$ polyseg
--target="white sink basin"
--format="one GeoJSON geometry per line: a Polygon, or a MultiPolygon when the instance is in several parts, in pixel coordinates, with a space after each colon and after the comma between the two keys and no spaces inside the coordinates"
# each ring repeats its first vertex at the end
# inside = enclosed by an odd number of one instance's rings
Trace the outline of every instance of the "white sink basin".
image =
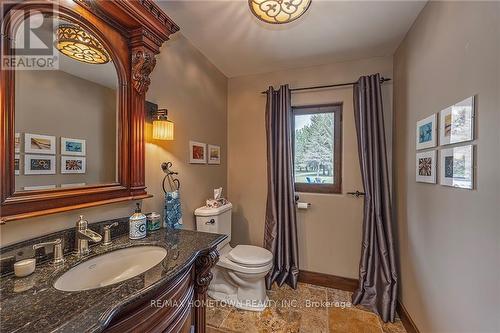
{"type": "Polygon", "coordinates": [[[94,258],[84,262],[66,272],[56,280],[54,287],[59,290],[66,291],[79,291],[93,289],[106,286],[126,280],[138,275],[153,267],[162,261],[167,254],[167,250],[161,247],[153,246],[138,246],[114,251],[94,258]]]}

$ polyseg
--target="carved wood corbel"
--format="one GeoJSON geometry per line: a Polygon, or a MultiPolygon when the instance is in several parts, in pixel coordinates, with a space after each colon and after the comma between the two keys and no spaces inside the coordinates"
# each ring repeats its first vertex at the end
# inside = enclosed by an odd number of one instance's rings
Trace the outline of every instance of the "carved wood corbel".
{"type": "Polygon", "coordinates": [[[206,293],[213,276],[211,270],[219,259],[219,254],[216,247],[208,252],[199,256],[195,262],[195,332],[200,333],[204,333],[206,325],[206,315],[204,302],[206,302],[206,293]]]}
{"type": "Polygon", "coordinates": [[[148,89],[151,81],[149,76],[153,70],[156,64],[155,54],[145,48],[141,47],[139,48],[135,48],[132,53],[132,82],[134,87],[139,94],[144,94],[148,89]]]}
{"type": "Polygon", "coordinates": [[[216,264],[219,259],[219,254],[217,250],[218,249],[214,249],[209,252],[203,255],[199,256],[196,260],[195,266],[196,270],[196,283],[195,287],[198,294],[205,294],[212,279],[213,275],[211,271],[212,267],[216,264]]]}

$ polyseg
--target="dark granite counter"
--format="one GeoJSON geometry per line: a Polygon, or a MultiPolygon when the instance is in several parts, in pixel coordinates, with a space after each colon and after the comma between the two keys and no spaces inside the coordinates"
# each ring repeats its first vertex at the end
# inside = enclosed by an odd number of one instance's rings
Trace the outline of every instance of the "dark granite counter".
{"type": "Polygon", "coordinates": [[[16,278],[12,273],[0,278],[0,329],[1,333],[14,332],[101,332],[116,314],[128,304],[153,293],[192,264],[199,253],[214,247],[227,236],[184,230],[170,230],[162,229],[148,234],[146,238],[139,240],[130,240],[126,234],[113,238],[113,244],[106,247],[101,245],[91,246],[91,254],[82,259],[73,254],[65,255],[65,264],[57,268],[48,263],[39,264],[32,275],[22,278],[16,278]],[[84,261],[104,253],[119,249],[143,245],[152,245],[164,247],[168,252],[164,260],[152,268],[134,278],[101,288],[76,292],[67,292],[58,290],[53,287],[54,282],[69,269],[84,261]]]}

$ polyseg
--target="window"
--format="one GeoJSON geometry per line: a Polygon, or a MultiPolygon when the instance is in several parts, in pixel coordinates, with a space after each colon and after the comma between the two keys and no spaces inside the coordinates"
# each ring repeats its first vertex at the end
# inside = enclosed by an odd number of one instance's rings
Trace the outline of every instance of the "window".
{"type": "Polygon", "coordinates": [[[294,132],[293,136],[294,146],[294,167],[295,187],[298,192],[341,193],[341,137],[342,107],[339,103],[334,105],[307,106],[293,107],[293,122],[294,132]]]}

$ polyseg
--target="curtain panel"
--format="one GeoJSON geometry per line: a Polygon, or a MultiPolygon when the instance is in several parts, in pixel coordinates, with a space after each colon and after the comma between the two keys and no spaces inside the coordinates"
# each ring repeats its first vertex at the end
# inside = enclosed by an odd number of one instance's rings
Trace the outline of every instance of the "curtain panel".
{"type": "Polygon", "coordinates": [[[267,92],[266,119],[267,153],[267,171],[268,187],[265,222],[264,247],[273,253],[273,266],[266,279],[266,285],[269,290],[275,281],[280,286],[286,283],[293,288],[297,287],[299,269],[298,258],[298,247],[293,167],[292,132],[292,122],[291,93],[288,85],[282,85],[278,91],[270,87],[267,92]]]}
{"type": "Polygon", "coordinates": [[[361,77],[354,88],[354,110],[361,172],[365,192],[362,245],[359,273],[359,286],[353,297],[353,304],[359,304],[378,314],[385,322],[394,321],[396,312],[398,278],[395,258],[392,220],[389,177],[386,146],[381,88],[380,74],[361,77]]]}

